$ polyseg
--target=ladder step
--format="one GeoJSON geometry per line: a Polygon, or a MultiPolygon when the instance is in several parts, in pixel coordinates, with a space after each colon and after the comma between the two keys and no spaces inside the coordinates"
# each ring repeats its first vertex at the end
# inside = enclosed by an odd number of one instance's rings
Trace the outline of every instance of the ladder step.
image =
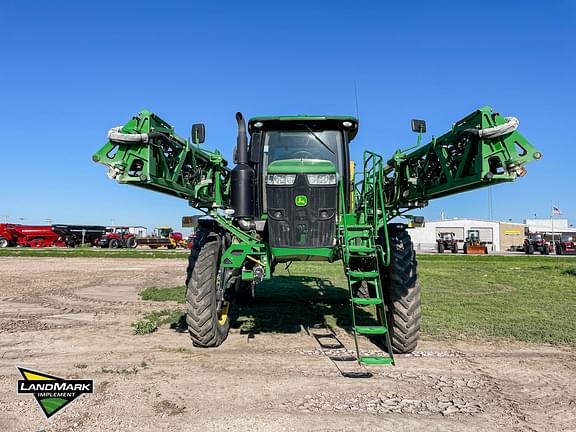
{"type": "Polygon", "coordinates": [[[388,357],[368,356],[361,356],[359,359],[360,363],[367,364],[394,364],[394,361],[392,357],[388,357]]]}
{"type": "Polygon", "coordinates": [[[354,297],[353,300],[354,303],[360,305],[374,305],[381,304],[383,303],[382,299],[374,298],[364,298],[354,297]]]}
{"type": "Polygon", "coordinates": [[[374,247],[364,246],[348,246],[348,248],[349,252],[354,253],[367,253],[374,254],[376,251],[374,247]]]}
{"type": "Polygon", "coordinates": [[[348,273],[349,277],[359,279],[373,279],[379,277],[379,273],[375,271],[349,271],[348,273]]]}
{"type": "Polygon", "coordinates": [[[379,335],[384,334],[387,332],[387,328],[383,326],[356,326],[355,329],[356,329],[356,333],[360,334],[373,335],[379,335]]]}

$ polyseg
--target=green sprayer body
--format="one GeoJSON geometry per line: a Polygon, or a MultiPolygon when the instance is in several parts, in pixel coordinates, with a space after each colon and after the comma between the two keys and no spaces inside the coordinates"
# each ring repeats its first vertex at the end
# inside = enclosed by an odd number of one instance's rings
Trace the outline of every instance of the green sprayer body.
{"type": "MultiPolygon", "coordinates": [[[[252,286],[272,277],[276,264],[301,260],[342,261],[348,280],[353,328],[358,361],[367,364],[393,364],[392,352],[409,352],[415,348],[420,327],[420,300],[414,253],[406,227],[422,224],[422,218],[410,215],[410,211],[427,205],[429,200],[517,179],[526,173],[525,164],[542,156],[517,130],[518,120],[502,116],[485,106],[455,123],[449,131],[425,144],[403,151],[398,150],[388,159],[366,150],[359,167],[350,158],[349,145],[358,132],[358,120],[353,117],[319,116],[263,117],[252,118],[246,126],[241,114],[236,115],[239,129],[235,154],[235,166],[232,170],[219,151],[209,151],[203,148],[204,125],[194,125],[191,140],[178,136],[171,125],[149,111],[142,111],[123,126],[109,130],[107,142],[92,159],[107,166],[109,177],[119,182],[157,191],[188,200],[190,205],[204,215],[197,222],[206,235],[200,234],[192,267],[210,239],[216,238],[219,245],[216,282],[211,282],[215,297],[214,309],[216,330],[225,325],[229,306],[241,286],[252,286]],[[359,347],[359,335],[382,339],[386,354],[380,356],[364,356],[359,347]],[[376,322],[360,323],[357,316],[377,316],[376,322]],[[359,314],[356,308],[375,308],[372,314],[359,314]],[[400,217],[407,218],[408,224],[394,222],[400,217]]],[[[218,345],[224,338],[203,339],[193,322],[191,330],[193,342],[201,346],[218,345]]],[[[419,132],[418,144],[426,126],[422,121],[413,121],[413,130],[419,132]]],[[[189,268],[189,279],[194,285],[193,269],[189,268]]]]}

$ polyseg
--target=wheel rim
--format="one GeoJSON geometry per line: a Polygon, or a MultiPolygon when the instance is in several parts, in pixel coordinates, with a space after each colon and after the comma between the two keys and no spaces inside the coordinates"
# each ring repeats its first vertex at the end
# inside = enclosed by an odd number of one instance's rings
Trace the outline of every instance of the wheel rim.
{"type": "Polygon", "coordinates": [[[228,319],[228,315],[230,306],[229,302],[223,302],[222,306],[218,314],[218,322],[220,325],[224,325],[228,319]]]}

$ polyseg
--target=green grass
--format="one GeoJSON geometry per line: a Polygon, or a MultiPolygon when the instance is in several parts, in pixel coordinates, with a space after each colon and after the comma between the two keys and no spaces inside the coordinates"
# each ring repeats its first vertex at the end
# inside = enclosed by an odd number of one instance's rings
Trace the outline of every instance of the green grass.
{"type": "Polygon", "coordinates": [[[535,342],[558,343],[576,345],[576,282],[573,276],[576,268],[571,259],[562,259],[541,257],[454,257],[422,256],[420,260],[423,291],[424,334],[436,337],[466,337],[481,338],[500,337],[535,342]]]}
{"type": "Polygon", "coordinates": [[[144,300],[157,301],[176,301],[180,303],[184,303],[185,287],[181,286],[182,287],[164,288],[147,288],[140,293],[140,297],[144,300]]]}
{"type": "MultiPolygon", "coordinates": [[[[487,256],[450,256],[420,255],[419,262],[423,301],[423,335],[430,339],[487,339],[500,338],[543,343],[576,345],[576,262],[570,258],[487,256]]],[[[255,301],[252,305],[232,308],[231,326],[245,333],[274,332],[292,333],[300,331],[301,327],[324,325],[348,329],[351,325],[348,293],[341,263],[295,262],[288,271],[279,265],[273,280],[264,282],[257,287],[255,301]]],[[[143,291],[143,298],[157,301],[168,300],[183,302],[184,287],[170,288],[153,288],[143,291]]],[[[359,313],[361,318],[370,319],[370,313],[359,313]]]]}
{"type": "Polygon", "coordinates": [[[162,325],[167,324],[174,325],[182,319],[183,315],[183,310],[178,310],[165,309],[163,310],[150,312],[145,314],[141,320],[137,321],[132,324],[134,335],[146,335],[154,332],[162,325]]]}
{"type": "Polygon", "coordinates": [[[185,249],[177,250],[162,250],[140,249],[121,249],[83,248],[61,248],[51,247],[49,248],[8,248],[0,249],[0,257],[11,256],[40,257],[89,257],[112,258],[168,258],[187,259],[189,251],[185,249]]]}

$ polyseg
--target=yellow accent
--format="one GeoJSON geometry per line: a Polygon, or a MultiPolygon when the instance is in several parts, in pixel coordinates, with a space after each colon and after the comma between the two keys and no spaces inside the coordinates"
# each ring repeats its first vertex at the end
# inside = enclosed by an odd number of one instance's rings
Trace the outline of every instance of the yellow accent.
{"type": "Polygon", "coordinates": [[[56,379],[48,377],[47,377],[43,375],[33,374],[35,373],[25,372],[23,370],[23,373],[25,377],[25,379],[30,380],[44,380],[53,381],[56,379]]]}
{"type": "Polygon", "coordinates": [[[520,235],[521,233],[521,231],[519,230],[506,230],[505,229],[504,234],[509,235],[520,235]]]}
{"type": "Polygon", "coordinates": [[[228,318],[228,316],[230,305],[228,302],[224,302],[221,309],[218,320],[219,325],[224,325],[228,318]]]}
{"type": "Polygon", "coordinates": [[[262,266],[264,266],[264,264],[262,264],[262,262],[257,259],[254,258],[248,255],[246,257],[256,263],[262,266]]]}
{"type": "Polygon", "coordinates": [[[350,181],[351,185],[350,192],[350,212],[354,212],[354,197],[355,177],[355,162],[352,160],[350,160],[350,181]]]}

